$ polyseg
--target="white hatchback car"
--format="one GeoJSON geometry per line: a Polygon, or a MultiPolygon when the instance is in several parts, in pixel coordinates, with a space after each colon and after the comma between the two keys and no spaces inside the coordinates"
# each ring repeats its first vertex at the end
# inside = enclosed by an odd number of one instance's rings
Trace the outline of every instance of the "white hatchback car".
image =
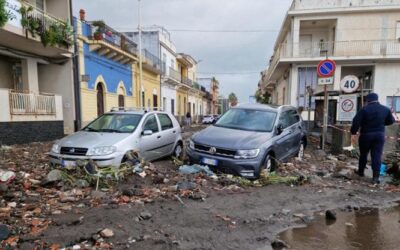
{"type": "Polygon", "coordinates": [[[153,111],[148,112],[144,111],[130,111],[127,109],[119,110],[106,113],[95,120],[81,130],[58,141],[54,144],[49,155],[51,164],[65,166],[76,166],[76,161],[92,159],[100,166],[120,166],[126,159],[126,153],[133,150],[138,152],[140,157],[150,161],[170,155],[180,157],[183,150],[183,143],[181,133],[181,128],[175,117],[171,114],[163,112],[153,111]]]}

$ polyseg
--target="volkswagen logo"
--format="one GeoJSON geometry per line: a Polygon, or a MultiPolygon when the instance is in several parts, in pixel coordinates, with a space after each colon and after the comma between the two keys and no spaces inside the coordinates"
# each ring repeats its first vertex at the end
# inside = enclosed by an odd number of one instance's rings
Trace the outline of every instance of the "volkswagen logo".
{"type": "Polygon", "coordinates": [[[214,155],[216,152],[217,151],[215,147],[211,147],[209,150],[209,153],[214,155]]]}
{"type": "Polygon", "coordinates": [[[68,151],[71,153],[75,153],[75,148],[72,148],[68,151]]]}

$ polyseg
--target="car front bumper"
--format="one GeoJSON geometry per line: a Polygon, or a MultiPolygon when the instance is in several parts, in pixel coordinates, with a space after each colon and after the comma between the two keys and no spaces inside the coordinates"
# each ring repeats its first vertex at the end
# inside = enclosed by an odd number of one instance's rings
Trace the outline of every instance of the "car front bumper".
{"type": "Polygon", "coordinates": [[[249,159],[238,159],[223,157],[207,154],[200,152],[194,150],[188,147],[186,150],[188,156],[193,163],[197,163],[202,164],[202,159],[207,158],[205,159],[210,159],[217,160],[218,162],[217,166],[209,166],[212,170],[235,174],[236,174],[249,179],[255,179],[259,177],[259,171],[262,161],[262,157],[258,156],[257,158],[249,159]]]}
{"type": "Polygon", "coordinates": [[[49,154],[50,162],[51,164],[55,165],[68,166],[77,166],[77,161],[85,161],[92,160],[100,167],[105,167],[110,166],[119,167],[121,164],[122,159],[124,155],[118,152],[110,155],[102,156],[78,156],[68,155],[56,154],[52,152],[49,154]]]}

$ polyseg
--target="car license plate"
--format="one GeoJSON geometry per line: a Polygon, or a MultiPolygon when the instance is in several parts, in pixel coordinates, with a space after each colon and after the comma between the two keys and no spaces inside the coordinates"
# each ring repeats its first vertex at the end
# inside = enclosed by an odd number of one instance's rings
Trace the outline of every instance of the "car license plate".
{"type": "Polygon", "coordinates": [[[70,167],[76,167],[76,161],[72,161],[62,160],[61,164],[62,166],[67,168],[70,167]]]}
{"type": "Polygon", "coordinates": [[[218,165],[218,161],[214,159],[204,158],[202,159],[202,163],[207,165],[216,166],[218,165]]]}

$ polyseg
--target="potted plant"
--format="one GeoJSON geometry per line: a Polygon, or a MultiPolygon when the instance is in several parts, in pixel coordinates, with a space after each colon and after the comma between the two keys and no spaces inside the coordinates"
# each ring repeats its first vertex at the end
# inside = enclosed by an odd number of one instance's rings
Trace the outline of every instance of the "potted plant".
{"type": "Polygon", "coordinates": [[[93,34],[95,40],[102,40],[103,38],[103,34],[105,30],[106,26],[104,22],[105,21],[99,20],[97,21],[92,22],[92,24],[95,28],[96,26],[96,30],[93,34]]]}

